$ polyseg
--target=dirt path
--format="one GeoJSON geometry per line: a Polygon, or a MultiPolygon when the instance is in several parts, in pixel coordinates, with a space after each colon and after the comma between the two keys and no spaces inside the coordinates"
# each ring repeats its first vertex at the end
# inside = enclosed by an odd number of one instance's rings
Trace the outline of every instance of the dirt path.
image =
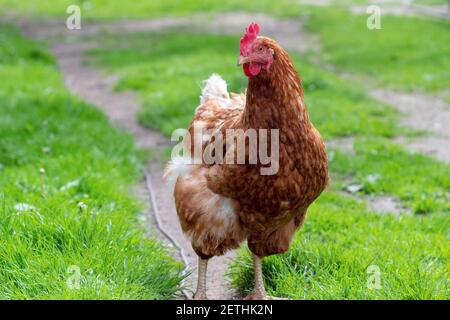
{"type": "Polygon", "coordinates": [[[407,127],[427,131],[428,135],[411,139],[407,139],[400,137],[395,140],[400,143],[415,151],[424,153],[432,156],[442,161],[450,162],[450,150],[449,146],[450,136],[450,105],[442,99],[438,97],[434,97],[421,93],[406,93],[384,88],[385,89],[371,89],[368,91],[370,96],[382,102],[390,105],[403,113],[401,124],[407,127]]]}

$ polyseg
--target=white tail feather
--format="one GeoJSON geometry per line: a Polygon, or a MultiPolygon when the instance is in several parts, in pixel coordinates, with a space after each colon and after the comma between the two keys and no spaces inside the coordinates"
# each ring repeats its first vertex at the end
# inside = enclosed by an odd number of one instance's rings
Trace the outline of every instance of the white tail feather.
{"type": "Polygon", "coordinates": [[[199,165],[198,164],[194,164],[190,156],[178,156],[180,157],[175,157],[171,160],[170,160],[165,169],[164,174],[164,179],[168,185],[172,190],[179,176],[192,173],[199,165]]]}
{"type": "Polygon", "coordinates": [[[221,76],[217,74],[212,74],[208,79],[203,82],[204,86],[202,90],[202,94],[200,97],[200,104],[203,104],[209,100],[212,99],[219,101],[220,104],[224,106],[228,105],[230,100],[229,94],[227,90],[227,84],[225,80],[221,76]]]}

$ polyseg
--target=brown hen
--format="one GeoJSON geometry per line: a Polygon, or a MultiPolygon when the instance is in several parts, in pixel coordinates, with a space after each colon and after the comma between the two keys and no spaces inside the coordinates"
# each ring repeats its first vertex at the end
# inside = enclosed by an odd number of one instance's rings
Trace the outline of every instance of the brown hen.
{"type": "Polygon", "coordinates": [[[166,169],[166,177],[174,183],[174,196],[178,215],[183,230],[191,240],[193,249],[199,257],[198,284],[194,299],[206,299],[206,267],[209,258],[223,254],[228,250],[235,249],[246,239],[253,254],[255,282],[254,290],[246,299],[266,299],[266,294],[262,280],[261,261],[262,257],[287,251],[294,233],[304,222],[309,205],[321,194],[328,182],[328,166],[325,146],[319,133],[310,122],[302,89],[301,81],[287,52],[275,41],[266,37],[258,36],[259,28],[258,24],[250,24],[241,40],[241,50],[238,64],[243,66],[244,73],[248,78],[248,87],[245,95],[229,94],[225,81],[213,74],[206,82],[201,97],[201,104],[197,109],[184,141],[185,156],[171,160],[166,169]],[[262,145],[266,146],[272,163],[263,162],[260,154],[255,155],[255,151],[262,145]],[[252,138],[257,140],[257,147],[252,142],[252,138]],[[239,161],[239,152],[243,152],[239,161]]]}

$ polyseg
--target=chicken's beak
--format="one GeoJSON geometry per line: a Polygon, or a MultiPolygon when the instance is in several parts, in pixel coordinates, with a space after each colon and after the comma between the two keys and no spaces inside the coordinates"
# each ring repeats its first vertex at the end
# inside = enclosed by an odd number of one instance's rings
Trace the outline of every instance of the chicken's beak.
{"type": "Polygon", "coordinates": [[[251,60],[247,57],[241,55],[238,60],[237,62],[237,66],[239,66],[243,64],[251,62],[249,61],[251,60]]]}

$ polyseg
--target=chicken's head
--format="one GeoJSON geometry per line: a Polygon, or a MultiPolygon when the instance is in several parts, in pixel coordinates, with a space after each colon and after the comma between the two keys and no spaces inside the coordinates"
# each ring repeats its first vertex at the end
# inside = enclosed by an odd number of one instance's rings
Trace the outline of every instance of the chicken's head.
{"type": "Polygon", "coordinates": [[[240,55],[238,61],[238,65],[243,65],[244,74],[248,77],[257,76],[261,71],[263,69],[268,70],[274,61],[274,51],[272,48],[268,47],[263,38],[258,36],[260,29],[259,25],[255,23],[251,23],[246,29],[244,36],[240,39],[240,55]]]}

